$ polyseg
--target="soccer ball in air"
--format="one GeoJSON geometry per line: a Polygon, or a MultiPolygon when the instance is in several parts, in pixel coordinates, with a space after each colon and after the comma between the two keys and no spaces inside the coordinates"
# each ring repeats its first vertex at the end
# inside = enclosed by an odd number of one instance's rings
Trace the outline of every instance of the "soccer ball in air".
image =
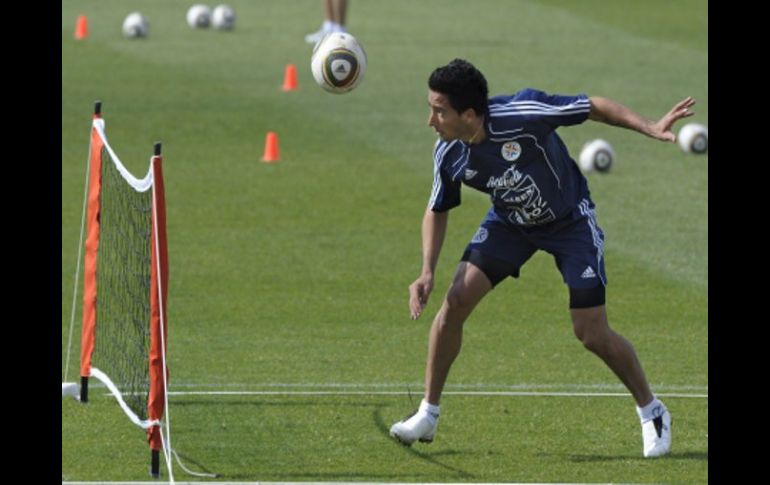
{"type": "Polygon", "coordinates": [[[703,125],[696,123],[690,123],[683,126],[680,130],[677,139],[680,146],[685,153],[704,154],[708,151],[708,129],[703,125]]]}
{"type": "Polygon", "coordinates": [[[230,6],[223,4],[214,8],[212,15],[212,25],[219,30],[233,30],[235,23],[235,12],[230,6]]]}
{"type": "Polygon", "coordinates": [[[186,18],[188,25],[192,28],[208,28],[211,22],[211,10],[208,6],[201,4],[197,4],[192,6],[191,6],[187,12],[186,18]]]}
{"type": "Polygon", "coordinates": [[[328,34],[316,43],[311,58],[311,68],[314,79],[322,88],[331,93],[340,94],[353,90],[363,79],[367,65],[366,55],[362,47],[351,34],[343,32],[334,32],[328,34]]]}
{"type": "Polygon", "coordinates": [[[586,173],[595,169],[600,172],[608,172],[615,159],[615,153],[611,145],[603,139],[596,139],[584,144],[579,157],[579,165],[582,171],[586,173]]]}
{"type": "Polygon", "coordinates": [[[147,36],[149,32],[149,23],[145,17],[139,12],[132,12],[125,19],[122,26],[123,35],[129,38],[142,38],[147,36]]]}

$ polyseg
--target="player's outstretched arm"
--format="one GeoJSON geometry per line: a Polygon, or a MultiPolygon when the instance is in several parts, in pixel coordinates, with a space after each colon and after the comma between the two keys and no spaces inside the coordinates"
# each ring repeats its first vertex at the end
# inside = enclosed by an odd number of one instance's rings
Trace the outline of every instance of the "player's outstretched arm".
{"type": "Polygon", "coordinates": [[[676,141],[676,136],[671,130],[674,123],[680,119],[688,117],[694,114],[690,109],[696,102],[692,97],[688,97],[674,105],[666,114],[657,121],[653,121],[645,118],[623,105],[610,99],[597,96],[589,97],[591,107],[589,119],[633,130],[659,140],[672,142],[676,141]]]}

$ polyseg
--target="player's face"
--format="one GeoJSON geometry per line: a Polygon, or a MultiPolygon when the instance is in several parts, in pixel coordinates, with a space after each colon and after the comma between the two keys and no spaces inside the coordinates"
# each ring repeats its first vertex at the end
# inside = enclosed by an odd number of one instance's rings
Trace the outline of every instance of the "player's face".
{"type": "Polygon", "coordinates": [[[428,103],[430,110],[430,115],[428,124],[439,136],[443,141],[449,141],[466,137],[468,129],[465,119],[455,110],[451,106],[447,97],[443,94],[429,90],[428,103]]]}

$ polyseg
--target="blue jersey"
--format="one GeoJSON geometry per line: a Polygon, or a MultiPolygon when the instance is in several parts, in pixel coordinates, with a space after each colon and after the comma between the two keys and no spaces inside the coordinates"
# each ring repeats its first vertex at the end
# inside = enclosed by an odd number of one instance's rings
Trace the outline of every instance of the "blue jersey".
{"type": "Polygon", "coordinates": [[[574,210],[583,199],[590,199],[586,180],[555,130],[559,127],[582,123],[588,118],[590,104],[587,96],[583,94],[572,96],[550,95],[534,89],[524,89],[514,94],[490,98],[488,118],[485,122],[487,138],[479,144],[469,145],[459,140],[447,141],[439,140],[434,149],[434,180],[429,206],[433,211],[443,212],[459,205],[461,201],[460,192],[462,183],[488,194],[493,205],[488,216],[516,226],[536,226],[548,223],[566,216],[574,210]]]}

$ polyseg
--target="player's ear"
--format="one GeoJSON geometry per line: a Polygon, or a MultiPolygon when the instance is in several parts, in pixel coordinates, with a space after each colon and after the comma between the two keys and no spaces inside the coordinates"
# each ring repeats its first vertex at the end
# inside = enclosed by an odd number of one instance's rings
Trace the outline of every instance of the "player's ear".
{"type": "Polygon", "coordinates": [[[461,115],[460,116],[463,120],[464,122],[469,123],[474,120],[477,116],[473,108],[469,108],[459,114],[461,115]]]}

